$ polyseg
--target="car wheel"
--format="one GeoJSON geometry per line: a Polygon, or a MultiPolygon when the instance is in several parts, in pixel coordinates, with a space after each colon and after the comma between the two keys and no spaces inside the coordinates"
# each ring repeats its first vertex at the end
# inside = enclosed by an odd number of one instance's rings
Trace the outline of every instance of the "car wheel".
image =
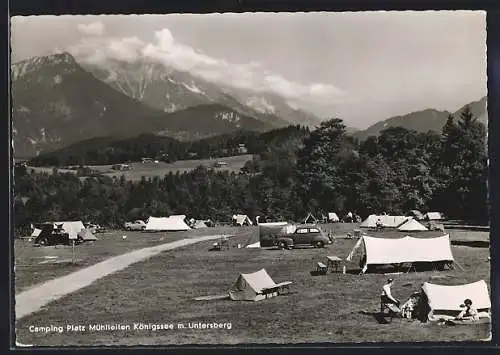
{"type": "Polygon", "coordinates": [[[279,245],[279,249],[287,249],[287,243],[285,242],[280,242],[279,245]]]}
{"type": "Polygon", "coordinates": [[[47,245],[48,243],[48,242],[47,238],[43,238],[41,239],[40,239],[38,244],[42,245],[43,246],[47,245]]]}
{"type": "Polygon", "coordinates": [[[319,241],[315,243],[315,246],[318,248],[322,248],[324,247],[324,243],[321,241],[319,241]]]}

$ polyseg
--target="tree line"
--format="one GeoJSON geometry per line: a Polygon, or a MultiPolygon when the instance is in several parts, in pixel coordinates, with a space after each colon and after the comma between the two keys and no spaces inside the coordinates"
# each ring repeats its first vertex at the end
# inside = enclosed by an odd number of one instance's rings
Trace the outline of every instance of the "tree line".
{"type": "Polygon", "coordinates": [[[342,215],[350,211],[364,217],[372,213],[405,214],[412,210],[443,212],[449,219],[458,219],[473,223],[486,223],[488,219],[486,128],[465,108],[459,117],[450,116],[440,133],[433,132],[421,133],[399,127],[391,127],[361,142],[347,135],[342,119],[333,119],[323,122],[313,131],[297,127],[271,132],[263,142],[256,142],[259,153],[242,168],[244,174],[217,171],[201,166],[191,172],[170,174],[163,177],[143,178],[136,182],[104,176],[91,177],[65,173],[35,173],[24,167],[15,168],[14,213],[17,228],[39,221],[79,219],[112,227],[120,226],[126,220],[183,213],[192,218],[229,221],[232,215],[238,213],[275,219],[298,221],[311,212],[318,214],[332,212],[342,215]]]}
{"type": "Polygon", "coordinates": [[[225,134],[194,141],[183,142],[170,137],[151,134],[142,134],[135,137],[120,139],[109,137],[101,137],[85,140],[53,152],[49,152],[33,158],[28,162],[32,166],[54,166],[58,167],[71,166],[103,165],[134,162],[139,161],[143,158],[151,158],[166,162],[173,162],[178,160],[218,158],[243,154],[255,154],[260,155],[274,149],[274,145],[281,144],[283,140],[289,141],[298,138],[302,138],[309,132],[308,128],[296,125],[286,127],[262,133],[251,131],[240,131],[229,134],[225,134]],[[245,152],[239,149],[240,144],[244,146],[245,152]]]}

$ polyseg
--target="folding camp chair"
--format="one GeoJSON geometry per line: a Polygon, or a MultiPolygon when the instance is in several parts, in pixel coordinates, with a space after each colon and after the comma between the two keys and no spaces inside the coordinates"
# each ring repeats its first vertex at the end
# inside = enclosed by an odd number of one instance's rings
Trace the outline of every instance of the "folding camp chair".
{"type": "Polygon", "coordinates": [[[380,298],[380,314],[385,318],[386,316],[389,317],[389,323],[392,323],[393,318],[402,318],[400,313],[400,309],[394,304],[392,303],[388,303],[386,298],[382,295],[380,298]],[[387,309],[387,313],[385,312],[387,309]]]}
{"type": "Polygon", "coordinates": [[[328,269],[327,265],[321,262],[318,262],[316,266],[316,273],[323,275],[327,273],[328,269]]]}

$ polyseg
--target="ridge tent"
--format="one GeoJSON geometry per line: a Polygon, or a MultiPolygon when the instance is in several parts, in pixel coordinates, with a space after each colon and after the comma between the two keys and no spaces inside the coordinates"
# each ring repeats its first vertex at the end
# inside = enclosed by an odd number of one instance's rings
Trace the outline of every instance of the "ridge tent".
{"type": "Polygon", "coordinates": [[[428,231],[428,229],[423,225],[416,220],[415,219],[411,219],[404,223],[400,226],[398,228],[399,231],[403,231],[407,232],[414,231],[428,231]]]}
{"type": "Polygon", "coordinates": [[[237,214],[238,215],[233,215],[232,219],[233,225],[243,226],[245,225],[249,226],[253,225],[252,221],[251,220],[247,215],[237,214]]]}
{"type": "Polygon", "coordinates": [[[85,227],[82,221],[64,221],[62,222],[54,222],[54,228],[61,228],[64,232],[69,234],[69,238],[72,239],[77,239],[78,233],[85,229],[85,227]]]}
{"type": "Polygon", "coordinates": [[[340,220],[337,214],[333,212],[329,212],[327,218],[328,216],[328,221],[331,222],[339,222],[340,220]]]}
{"type": "Polygon", "coordinates": [[[85,229],[78,232],[77,236],[81,238],[84,241],[96,241],[97,239],[97,238],[92,232],[90,229],[85,229]]]}
{"type": "Polygon", "coordinates": [[[193,223],[192,228],[195,229],[206,228],[208,227],[204,220],[197,220],[193,223]]]}
{"type": "Polygon", "coordinates": [[[264,268],[256,272],[247,274],[241,273],[229,291],[230,300],[238,300],[257,301],[276,296],[279,294],[280,289],[284,286],[288,286],[292,282],[284,282],[276,284],[268,274],[264,268]]]}
{"type": "Polygon", "coordinates": [[[311,213],[308,213],[307,217],[303,220],[303,224],[314,224],[318,223],[318,219],[311,213]]]}
{"type": "Polygon", "coordinates": [[[458,315],[462,309],[460,306],[466,298],[470,299],[474,308],[478,311],[479,318],[490,318],[491,303],[487,285],[484,279],[473,283],[452,286],[444,285],[439,285],[426,282],[422,285],[422,292],[425,296],[424,298],[428,307],[427,320],[434,321],[442,319],[452,319],[458,315]]]}
{"type": "Polygon", "coordinates": [[[191,229],[185,222],[186,215],[173,215],[168,217],[149,217],[146,226],[145,231],[185,231],[191,229]]]}
{"type": "Polygon", "coordinates": [[[246,248],[259,248],[261,247],[260,242],[260,241],[253,243],[246,246],[246,248]]]}
{"type": "Polygon", "coordinates": [[[440,237],[430,238],[416,238],[408,236],[396,239],[390,238],[378,238],[367,236],[362,236],[357,242],[346,260],[351,261],[355,253],[359,248],[363,249],[364,254],[361,273],[365,273],[369,265],[382,265],[408,263],[425,262],[441,262],[448,263],[455,262],[451,250],[449,234],[440,237]]]}
{"type": "Polygon", "coordinates": [[[370,215],[361,223],[360,227],[365,228],[376,228],[376,224],[379,219],[382,223],[383,227],[390,228],[397,228],[408,220],[413,218],[412,217],[402,216],[379,215],[370,215]]]}
{"type": "Polygon", "coordinates": [[[443,219],[443,217],[441,213],[439,212],[427,212],[424,217],[425,217],[425,220],[430,221],[438,221],[443,219]]]}

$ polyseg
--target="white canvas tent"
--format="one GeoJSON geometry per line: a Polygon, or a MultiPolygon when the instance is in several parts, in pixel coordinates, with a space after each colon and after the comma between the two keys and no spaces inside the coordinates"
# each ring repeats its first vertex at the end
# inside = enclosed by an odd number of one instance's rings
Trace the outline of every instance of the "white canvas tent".
{"type": "Polygon", "coordinates": [[[339,222],[340,220],[338,216],[335,212],[329,212],[327,218],[328,216],[328,221],[331,222],[339,222]]]}
{"type": "Polygon", "coordinates": [[[35,227],[33,231],[30,236],[31,237],[38,237],[42,231],[41,229],[36,228],[35,227]]]}
{"type": "Polygon", "coordinates": [[[423,225],[414,219],[411,219],[404,223],[400,226],[398,228],[399,231],[409,232],[414,231],[428,231],[428,229],[423,225]]]}
{"type": "Polygon", "coordinates": [[[427,212],[424,217],[425,217],[426,220],[431,221],[438,221],[443,219],[443,217],[441,213],[439,212],[427,212]]]}
{"type": "Polygon", "coordinates": [[[303,223],[306,224],[315,224],[319,221],[318,220],[312,213],[308,213],[308,214],[305,219],[304,217],[303,223]]]}
{"type": "Polygon", "coordinates": [[[69,238],[72,239],[77,239],[78,233],[85,229],[85,227],[82,221],[64,221],[62,222],[54,222],[54,228],[59,228],[62,224],[62,229],[64,232],[69,234],[69,238]]]}
{"type": "Polygon", "coordinates": [[[185,222],[186,215],[174,215],[167,217],[149,217],[146,226],[145,231],[185,231],[191,229],[185,222]]]}
{"type": "Polygon", "coordinates": [[[253,225],[252,221],[251,220],[247,215],[237,214],[235,215],[233,215],[232,220],[233,220],[233,224],[241,226],[245,225],[249,225],[249,226],[253,225]]]}
{"type": "Polygon", "coordinates": [[[433,284],[426,282],[422,285],[422,291],[425,295],[426,301],[429,307],[428,320],[432,321],[442,319],[453,319],[462,309],[460,306],[466,298],[470,299],[474,308],[478,310],[480,318],[486,317],[490,318],[491,303],[487,285],[484,279],[473,283],[449,286],[433,284]]]}
{"type": "Polygon", "coordinates": [[[192,228],[195,229],[206,228],[208,227],[206,223],[204,222],[206,221],[200,220],[196,220],[193,225],[192,228]]]}
{"type": "Polygon", "coordinates": [[[408,220],[413,218],[412,217],[402,216],[380,215],[369,215],[360,225],[360,227],[365,228],[375,228],[378,219],[382,222],[383,227],[388,228],[396,228],[400,226],[408,220]]]}
{"type": "Polygon", "coordinates": [[[449,235],[433,238],[416,238],[408,236],[396,239],[390,238],[378,238],[367,236],[362,236],[357,242],[346,260],[351,261],[356,251],[360,248],[364,249],[365,262],[362,266],[362,273],[366,272],[369,265],[383,265],[404,263],[427,262],[436,262],[440,261],[447,262],[453,262],[454,260],[452,253],[449,235]]]}
{"type": "Polygon", "coordinates": [[[85,229],[78,232],[77,236],[81,238],[82,238],[83,241],[96,241],[97,239],[97,238],[92,232],[90,229],[85,229]]]}
{"type": "Polygon", "coordinates": [[[246,246],[246,248],[259,248],[261,247],[260,242],[260,241],[253,243],[246,246]]]}
{"type": "Polygon", "coordinates": [[[278,295],[278,290],[283,286],[290,284],[292,282],[285,282],[276,284],[268,274],[264,268],[256,272],[247,274],[241,273],[229,291],[229,295],[232,300],[236,300],[257,301],[278,295]]]}

